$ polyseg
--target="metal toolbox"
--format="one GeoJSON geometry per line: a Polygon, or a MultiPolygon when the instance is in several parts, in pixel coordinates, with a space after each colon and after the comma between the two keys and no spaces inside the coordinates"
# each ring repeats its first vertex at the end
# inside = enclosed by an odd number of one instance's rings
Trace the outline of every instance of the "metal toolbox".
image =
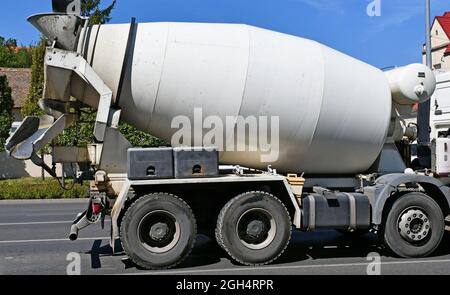
{"type": "Polygon", "coordinates": [[[175,178],[179,179],[190,178],[214,177],[219,175],[219,166],[218,153],[217,149],[209,148],[174,148],[174,162],[175,178]]]}
{"type": "Polygon", "coordinates": [[[371,206],[368,197],[362,194],[352,193],[353,194],[341,193],[325,192],[322,194],[313,194],[302,199],[303,209],[303,214],[302,227],[309,230],[324,229],[341,229],[345,230],[352,229],[367,228],[370,226],[371,210],[371,206]]]}
{"type": "Polygon", "coordinates": [[[128,150],[128,178],[131,180],[141,180],[164,179],[170,179],[174,178],[173,152],[173,148],[133,148],[128,150]]]}

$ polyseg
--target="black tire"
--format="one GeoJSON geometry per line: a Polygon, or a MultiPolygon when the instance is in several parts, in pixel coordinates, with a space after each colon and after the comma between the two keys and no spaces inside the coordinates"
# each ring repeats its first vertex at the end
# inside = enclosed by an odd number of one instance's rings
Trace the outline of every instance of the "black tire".
{"type": "Polygon", "coordinates": [[[167,269],[175,266],[181,263],[191,252],[194,246],[196,238],[196,221],[193,213],[190,207],[182,200],[173,195],[162,193],[156,193],[141,197],[128,208],[123,218],[121,225],[121,237],[123,248],[131,260],[137,265],[146,269],[167,269]]]}
{"type": "Polygon", "coordinates": [[[238,263],[251,266],[264,265],[268,264],[279,258],[288,246],[291,236],[292,227],[289,213],[283,203],[273,195],[263,192],[250,192],[238,196],[226,204],[219,215],[216,230],[216,239],[219,245],[238,263]],[[256,229],[251,225],[256,226],[257,232],[249,233],[249,229],[256,229]]]}
{"type": "Polygon", "coordinates": [[[418,192],[414,192],[402,196],[397,200],[393,204],[386,216],[383,226],[380,232],[382,239],[389,250],[399,257],[408,258],[415,258],[426,257],[432,254],[439,246],[443,237],[445,228],[443,212],[439,206],[433,199],[426,195],[418,192]]]}

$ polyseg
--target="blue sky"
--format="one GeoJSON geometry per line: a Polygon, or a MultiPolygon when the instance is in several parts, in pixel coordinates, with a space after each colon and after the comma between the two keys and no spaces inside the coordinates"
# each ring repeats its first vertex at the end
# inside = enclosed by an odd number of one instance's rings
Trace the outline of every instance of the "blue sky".
{"type": "MultiPolygon", "coordinates": [[[[168,21],[216,22],[227,23],[244,23],[316,40],[338,50],[381,68],[390,66],[407,64],[421,61],[421,46],[424,41],[424,0],[381,0],[381,17],[369,17],[366,11],[368,4],[375,0],[119,0],[113,14],[113,23],[128,22],[131,17],[136,16],[139,22],[168,21]]],[[[0,36],[16,38],[21,44],[26,45],[39,40],[39,34],[26,21],[27,16],[37,13],[51,11],[51,0],[30,0],[10,1],[2,1],[0,16],[0,36]]],[[[442,15],[445,10],[450,11],[450,0],[431,0],[433,16],[442,15]]],[[[105,5],[111,0],[104,0],[105,5]]]]}

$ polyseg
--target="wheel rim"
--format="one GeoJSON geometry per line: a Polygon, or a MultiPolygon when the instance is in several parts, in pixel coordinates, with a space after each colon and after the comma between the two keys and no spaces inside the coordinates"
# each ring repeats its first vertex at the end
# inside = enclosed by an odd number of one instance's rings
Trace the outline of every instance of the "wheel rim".
{"type": "Polygon", "coordinates": [[[277,229],[276,223],[272,215],[267,211],[263,209],[255,208],[256,209],[251,209],[242,214],[239,219],[236,228],[236,232],[239,238],[240,242],[248,248],[254,250],[260,250],[265,248],[271,244],[275,238],[277,229]]]}
{"type": "Polygon", "coordinates": [[[399,218],[398,225],[398,229],[400,234],[404,240],[412,244],[420,244],[426,241],[430,237],[431,233],[431,225],[430,220],[427,213],[423,209],[419,208],[410,208],[403,211],[399,218]]]}
{"type": "Polygon", "coordinates": [[[168,252],[174,248],[180,239],[180,226],[174,215],[166,211],[152,211],[142,218],[137,229],[140,242],[145,249],[151,252],[160,254],[168,252]]]}

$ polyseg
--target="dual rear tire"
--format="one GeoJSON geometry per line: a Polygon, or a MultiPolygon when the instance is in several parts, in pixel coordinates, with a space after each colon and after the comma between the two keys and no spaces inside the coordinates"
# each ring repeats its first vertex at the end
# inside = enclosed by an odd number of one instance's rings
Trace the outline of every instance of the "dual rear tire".
{"type": "MultiPolygon", "coordinates": [[[[156,193],[141,197],[128,208],[121,222],[121,237],[123,248],[131,260],[137,265],[146,269],[166,269],[174,267],[182,262],[191,252],[194,246],[197,233],[197,227],[195,217],[188,204],[176,196],[164,193],[156,193]]],[[[291,235],[291,221],[288,211],[281,201],[272,195],[262,192],[250,192],[238,196],[226,204],[218,217],[216,229],[216,238],[219,245],[237,262],[246,265],[263,265],[275,261],[284,251],[288,245],[291,235]]]]}
{"type": "Polygon", "coordinates": [[[140,267],[147,269],[166,269],[174,267],[182,262],[190,253],[194,246],[197,233],[197,229],[195,217],[191,209],[187,203],[173,195],[162,193],[157,193],[144,196],[135,201],[127,210],[121,224],[121,237],[123,248],[131,260],[140,267]]]}
{"type": "Polygon", "coordinates": [[[263,192],[250,192],[238,196],[226,204],[222,210],[218,218],[216,230],[216,239],[219,245],[237,262],[244,265],[255,266],[268,264],[274,261],[281,256],[287,247],[290,241],[292,228],[290,216],[288,211],[282,202],[273,195],[263,192]]]}

